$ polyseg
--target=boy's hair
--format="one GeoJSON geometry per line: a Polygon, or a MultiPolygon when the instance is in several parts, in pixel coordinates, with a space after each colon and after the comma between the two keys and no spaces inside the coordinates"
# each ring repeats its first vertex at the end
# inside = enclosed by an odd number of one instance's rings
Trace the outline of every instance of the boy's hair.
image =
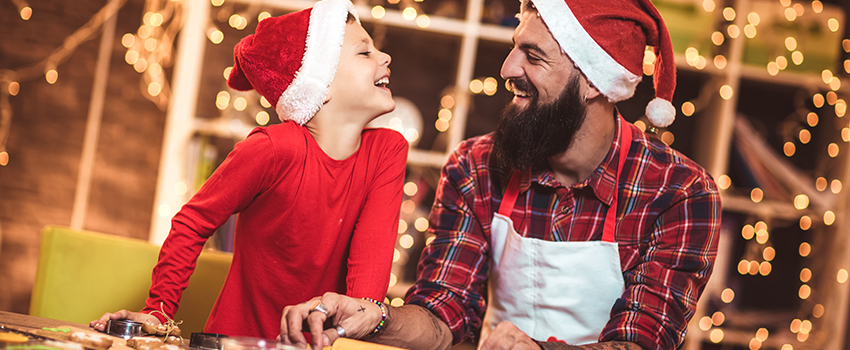
{"type": "Polygon", "coordinates": [[[275,105],[275,109],[281,121],[292,120],[300,125],[306,124],[322,106],[337,68],[346,25],[352,20],[359,22],[354,6],[349,0],[320,0],[311,8],[278,17],[268,18],[258,24],[256,33],[243,38],[234,48],[234,65],[228,80],[228,86],[240,91],[255,90],[275,105]]]}

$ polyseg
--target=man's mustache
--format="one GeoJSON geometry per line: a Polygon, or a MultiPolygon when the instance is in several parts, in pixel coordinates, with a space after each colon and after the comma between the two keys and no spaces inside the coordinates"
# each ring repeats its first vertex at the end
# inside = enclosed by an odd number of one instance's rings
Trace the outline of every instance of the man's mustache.
{"type": "Polygon", "coordinates": [[[511,86],[511,90],[520,92],[527,96],[532,98],[537,96],[538,92],[536,88],[529,80],[522,78],[509,78],[508,81],[511,86]]]}

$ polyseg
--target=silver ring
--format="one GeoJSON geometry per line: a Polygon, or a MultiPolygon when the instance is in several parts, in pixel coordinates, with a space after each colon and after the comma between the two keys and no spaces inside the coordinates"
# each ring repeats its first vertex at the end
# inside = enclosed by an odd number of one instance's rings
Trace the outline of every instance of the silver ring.
{"type": "Polygon", "coordinates": [[[345,329],[339,325],[338,325],[334,327],[334,328],[337,333],[339,337],[345,337],[346,333],[345,329]]]}
{"type": "Polygon", "coordinates": [[[324,313],[326,315],[328,315],[328,311],[326,307],[321,301],[318,301],[310,308],[309,313],[316,311],[324,313]]]}

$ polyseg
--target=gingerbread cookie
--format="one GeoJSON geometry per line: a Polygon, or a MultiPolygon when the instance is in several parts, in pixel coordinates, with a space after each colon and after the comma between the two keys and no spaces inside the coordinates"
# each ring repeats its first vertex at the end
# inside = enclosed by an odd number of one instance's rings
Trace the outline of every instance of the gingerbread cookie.
{"type": "Polygon", "coordinates": [[[11,332],[4,331],[0,331],[0,343],[8,343],[15,344],[28,342],[29,338],[23,335],[11,332]]]}
{"type": "Polygon", "coordinates": [[[70,340],[74,342],[79,343],[84,347],[95,349],[107,349],[112,346],[113,340],[107,336],[95,335],[80,331],[71,333],[70,340]]]}
{"type": "Polygon", "coordinates": [[[43,327],[45,328],[35,330],[31,333],[50,339],[67,341],[70,340],[71,330],[70,328],[64,327],[59,328],[43,327]]]}
{"type": "Polygon", "coordinates": [[[163,336],[167,335],[172,336],[181,336],[181,330],[176,325],[172,326],[164,324],[156,324],[145,322],[142,326],[143,331],[148,334],[155,335],[163,336]]]}

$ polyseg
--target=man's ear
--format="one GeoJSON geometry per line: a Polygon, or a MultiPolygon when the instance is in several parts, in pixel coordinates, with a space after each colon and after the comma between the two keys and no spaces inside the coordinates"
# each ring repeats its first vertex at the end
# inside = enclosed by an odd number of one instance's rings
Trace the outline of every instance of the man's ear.
{"type": "Polygon", "coordinates": [[[324,104],[328,103],[331,100],[332,96],[331,92],[329,91],[324,100],[324,104]]]}
{"type": "Polygon", "coordinates": [[[585,79],[585,81],[587,81],[587,88],[585,98],[586,96],[586,100],[591,100],[601,95],[599,91],[591,82],[585,79]]]}

